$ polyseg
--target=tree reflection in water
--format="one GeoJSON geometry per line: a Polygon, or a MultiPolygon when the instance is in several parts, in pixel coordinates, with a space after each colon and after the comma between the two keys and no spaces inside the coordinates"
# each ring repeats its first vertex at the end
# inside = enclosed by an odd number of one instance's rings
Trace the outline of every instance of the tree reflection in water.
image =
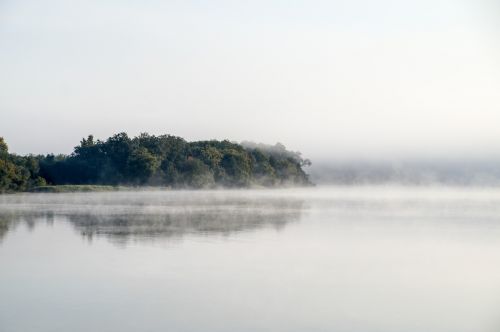
{"type": "Polygon", "coordinates": [[[97,236],[105,237],[116,243],[125,243],[130,240],[148,240],[162,238],[179,238],[186,235],[211,236],[227,236],[236,233],[246,232],[266,227],[272,227],[278,230],[282,229],[287,223],[299,220],[305,206],[302,200],[295,198],[287,198],[275,196],[250,195],[240,191],[229,194],[229,192],[181,192],[177,195],[173,192],[154,192],[124,193],[71,194],[59,195],[47,194],[16,196],[0,204],[0,241],[11,230],[20,224],[26,224],[31,230],[39,222],[52,223],[56,221],[66,221],[72,224],[79,233],[90,240],[97,236]]]}

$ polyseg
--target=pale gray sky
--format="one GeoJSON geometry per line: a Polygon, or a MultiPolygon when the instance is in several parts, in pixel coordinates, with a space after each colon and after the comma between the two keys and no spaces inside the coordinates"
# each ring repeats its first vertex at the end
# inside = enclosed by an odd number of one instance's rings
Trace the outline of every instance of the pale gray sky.
{"type": "Polygon", "coordinates": [[[417,1],[363,0],[325,1],[273,0],[233,1],[223,0],[135,1],[1,0],[0,8],[0,135],[5,137],[12,151],[20,154],[56,152],[69,153],[82,137],[91,133],[102,139],[122,130],[134,135],[144,131],[154,134],[170,133],[190,140],[209,139],[251,140],[267,143],[281,142],[313,159],[319,156],[351,157],[402,154],[406,155],[479,154],[500,153],[500,6],[493,0],[423,0],[417,1]]]}

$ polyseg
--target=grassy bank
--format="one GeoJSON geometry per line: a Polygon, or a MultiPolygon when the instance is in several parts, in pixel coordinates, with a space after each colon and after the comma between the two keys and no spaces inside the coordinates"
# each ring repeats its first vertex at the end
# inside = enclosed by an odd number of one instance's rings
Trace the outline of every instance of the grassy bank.
{"type": "Polygon", "coordinates": [[[54,186],[41,186],[33,188],[28,191],[33,192],[56,193],[77,192],[96,192],[111,191],[124,190],[128,188],[121,186],[97,185],[56,185],[54,186]]]}

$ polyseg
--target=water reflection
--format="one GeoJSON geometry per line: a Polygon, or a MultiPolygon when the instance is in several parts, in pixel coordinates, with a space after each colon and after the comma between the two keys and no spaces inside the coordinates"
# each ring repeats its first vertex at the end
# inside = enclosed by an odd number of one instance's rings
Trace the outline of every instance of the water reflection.
{"type": "Polygon", "coordinates": [[[157,238],[179,238],[185,235],[192,234],[205,236],[214,235],[226,236],[238,232],[245,232],[265,227],[271,227],[277,230],[282,229],[287,223],[299,220],[305,205],[301,199],[242,195],[236,192],[231,195],[216,193],[200,192],[138,192],[139,193],[39,195],[16,195],[3,198],[0,211],[0,241],[9,231],[14,229],[20,224],[25,224],[31,230],[40,222],[51,223],[56,219],[71,223],[78,232],[90,240],[97,236],[103,236],[117,243],[125,243],[129,240],[149,240],[157,238]]]}
{"type": "Polygon", "coordinates": [[[443,188],[358,188],[344,187],[278,191],[157,192],[0,196],[0,236],[5,236],[0,248],[0,331],[46,332],[83,331],[266,331],[439,332],[499,332],[498,306],[500,293],[500,190],[443,188]],[[90,247],[80,238],[95,239],[90,247]]]}
{"type": "Polygon", "coordinates": [[[9,230],[10,224],[9,219],[4,217],[0,217],[0,242],[7,233],[9,230]]]}

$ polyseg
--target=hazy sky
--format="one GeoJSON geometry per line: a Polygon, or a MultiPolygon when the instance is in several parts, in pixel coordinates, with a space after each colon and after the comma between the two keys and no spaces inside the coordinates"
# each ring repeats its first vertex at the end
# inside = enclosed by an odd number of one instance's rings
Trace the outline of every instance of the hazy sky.
{"type": "Polygon", "coordinates": [[[322,156],[346,157],[401,154],[410,155],[439,155],[446,153],[500,154],[500,6],[495,0],[383,0],[307,1],[281,0],[226,1],[222,0],[134,1],[0,0],[0,136],[4,136],[14,153],[70,152],[82,137],[92,133],[100,139],[124,130],[133,136],[141,132],[175,134],[190,140],[209,139],[251,140],[267,143],[281,142],[313,159],[322,156]]]}

